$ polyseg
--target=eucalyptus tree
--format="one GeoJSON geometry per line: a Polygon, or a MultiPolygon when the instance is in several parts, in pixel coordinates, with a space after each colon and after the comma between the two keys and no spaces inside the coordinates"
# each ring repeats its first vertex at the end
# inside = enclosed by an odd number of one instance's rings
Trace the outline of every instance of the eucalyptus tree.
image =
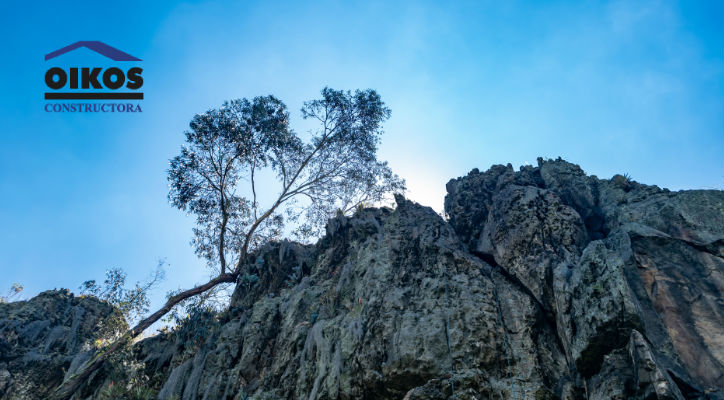
{"type": "Polygon", "coordinates": [[[284,104],[273,96],[227,101],[222,107],[194,116],[186,133],[186,143],[177,156],[171,159],[168,174],[170,203],[197,218],[192,243],[197,254],[205,260],[215,274],[208,282],[172,295],[162,307],[130,329],[117,341],[101,351],[77,374],[65,381],[56,392],[56,398],[68,399],[89,375],[101,366],[107,356],[138,335],[181,302],[213,289],[221,284],[235,282],[247,271],[249,254],[266,242],[292,232],[303,239],[315,236],[329,217],[339,212],[349,213],[360,205],[378,203],[391,193],[405,191],[405,182],[394,174],[386,163],[376,159],[383,124],[391,113],[375,90],[342,91],[324,88],[319,99],[305,102],[301,111],[303,119],[313,121],[316,128],[310,131],[308,140],[302,140],[289,126],[289,114],[284,104]],[[261,200],[261,189],[268,190],[269,184],[259,185],[260,176],[274,177],[277,189],[266,203],[261,200]]]}

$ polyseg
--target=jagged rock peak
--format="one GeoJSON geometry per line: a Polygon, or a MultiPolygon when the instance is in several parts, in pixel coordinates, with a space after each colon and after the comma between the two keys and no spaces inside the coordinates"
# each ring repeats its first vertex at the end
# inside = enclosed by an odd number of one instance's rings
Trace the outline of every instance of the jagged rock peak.
{"type": "MultiPolygon", "coordinates": [[[[536,399],[724,399],[724,194],[720,191],[669,191],[635,182],[620,174],[608,180],[586,175],[580,167],[562,160],[538,160],[538,166],[511,167],[496,164],[483,173],[476,169],[448,183],[444,219],[432,210],[396,195],[397,208],[368,208],[329,219],[324,236],[314,246],[285,241],[268,243],[250,257],[248,271],[255,279],[239,279],[228,311],[205,322],[143,340],[135,345],[133,362],[141,364],[155,396],[160,399],[449,399],[453,393],[457,399],[505,398],[536,399]]],[[[7,399],[33,398],[7,390],[28,377],[17,369],[10,371],[6,357],[0,360],[0,398],[7,399]]],[[[16,322],[18,304],[0,305],[3,335],[16,335],[3,326],[22,326],[32,321],[16,322]]],[[[20,342],[0,335],[0,349],[6,354],[23,354],[33,351],[20,342]]],[[[78,398],[98,398],[109,376],[98,375],[78,398]]],[[[63,375],[62,364],[47,365],[56,377],[63,375]]],[[[48,332],[68,322],[52,320],[48,332]]]]}

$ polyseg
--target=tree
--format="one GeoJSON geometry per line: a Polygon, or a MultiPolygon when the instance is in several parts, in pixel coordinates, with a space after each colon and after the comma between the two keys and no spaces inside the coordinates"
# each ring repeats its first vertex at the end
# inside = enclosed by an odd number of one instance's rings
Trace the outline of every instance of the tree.
{"type": "Polygon", "coordinates": [[[250,253],[267,241],[292,231],[299,237],[308,238],[318,233],[326,220],[337,212],[351,212],[360,205],[378,203],[391,193],[405,191],[404,181],[394,174],[386,163],[377,160],[376,153],[382,131],[382,124],[391,114],[375,90],[339,91],[324,87],[320,99],[305,102],[301,111],[303,118],[318,123],[318,128],[310,132],[306,143],[289,128],[289,114],[284,103],[272,96],[227,101],[222,107],[194,116],[186,134],[186,144],[178,155],[171,160],[167,176],[170,184],[169,199],[172,205],[197,217],[193,245],[197,254],[205,259],[215,273],[208,282],[170,296],[164,306],[129,329],[120,339],[98,353],[79,373],[65,381],[55,393],[55,398],[68,399],[90,375],[102,365],[107,356],[138,335],[178,304],[223,284],[236,282],[242,274],[248,272],[247,260],[250,253]],[[276,178],[279,190],[266,205],[260,201],[258,179],[263,172],[276,178]]]}
{"type": "Polygon", "coordinates": [[[148,310],[150,305],[150,301],[148,297],[149,292],[163,280],[165,275],[163,269],[164,261],[159,261],[158,267],[152,274],[146,282],[137,282],[133,288],[129,289],[125,288],[126,274],[121,268],[115,267],[106,271],[106,277],[102,285],[93,280],[84,281],[80,288],[81,295],[90,295],[108,302],[118,308],[121,312],[125,321],[129,325],[139,320],[148,310]]]}
{"type": "Polygon", "coordinates": [[[0,296],[0,303],[5,303],[10,302],[14,300],[18,297],[19,297],[21,293],[24,289],[24,286],[18,283],[13,283],[9,290],[8,290],[6,295],[2,296],[0,296]]]}

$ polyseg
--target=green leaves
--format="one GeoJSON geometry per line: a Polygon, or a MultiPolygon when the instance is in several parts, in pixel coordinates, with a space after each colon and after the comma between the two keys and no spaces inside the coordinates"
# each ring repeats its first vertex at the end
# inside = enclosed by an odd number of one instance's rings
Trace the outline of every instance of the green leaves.
{"type": "Polygon", "coordinates": [[[149,292],[159,283],[164,279],[163,262],[159,262],[158,267],[146,282],[137,282],[133,288],[125,288],[126,274],[121,268],[115,267],[106,271],[106,277],[102,285],[98,284],[95,280],[89,280],[84,282],[80,287],[80,293],[83,295],[90,295],[106,301],[115,306],[120,310],[124,318],[129,325],[133,322],[139,320],[148,311],[150,303],[148,296],[149,292]]]}
{"type": "Polygon", "coordinates": [[[347,92],[324,88],[322,92],[322,99],[305,102],[302,112],[304,118],[313,118],[320,121],[321,126],[312,139],[311,154],[303,182],[297,190],[311,201],[305,212],[305,231],[317,234],[328,218],[339,208],[346,214],[353,212],[357,205],[364,203],[372,205],[381,203],[388,194],[405,191],[405,182],[392,172],[386,162],[378,161],[376,155],[379,138],[383,132],[381,124],[389,118],[390,111],[381,100],[380,96],[373,90],[347,92]]]}
{"type": "MultiPolygon", "coordinates": [[[[170,185],[169,199],[173,205],[196,216],[193,245],[198,255],[207,260],[209,266],[223,273],[232,262],[237,265],[232,271],[237,274],[248,252],[268,241],[292,232],[302,240],[318,235],[329,217],[338,209],[350,214],[360,204],[380,204],[389,194],[406,190],[404,181],[394,174],[386,163],[377,160],[376,154],[383,123],[391,114],[375,90],[345,91],[323,88],[321,98],[305,102],[301,112],[304,119],[315,119],[320,123],[308,143],[304,143],[289,127],[289,114],[284,104],[274,96],[268,96],[227,101],[219,108],[194,116],[186,133],[186,144],[171,162],[168,177],[170,185]],[[259,196],[257,184],[260,174],[265,177],[276,176],[279,187],[275,194],[259,196]],[[261,205],[260,198],[276,199],[261,205]]],[[[267,191],[270,186],[267,178],[264,187],[267,191]]]]}
{"type": "Polygon", "coordinates": [[[179,155],[171,159],[168,173],[169,187],[169,200],[175,207],[196,215],[197,222],[192,243],[198,255],[207,260],[210,266],[225,269],[228,260],[234,259],[234,251],[240,249],[244,231],[257,219],[256,191],[252,188],[250,198],[237,195],[237,187],[241,182],[251,180],[253,185],[254,175],[260,169],[270,165],[274,168],[283,165],[282,157],[290,151],[298,151],[302,144],[288,130],[288,115],[285,105],[273,96],[257,97],[252,100],[240,99],[225,102],[222,107],[194,116],[186,133],[186,144],[179,155]]]}

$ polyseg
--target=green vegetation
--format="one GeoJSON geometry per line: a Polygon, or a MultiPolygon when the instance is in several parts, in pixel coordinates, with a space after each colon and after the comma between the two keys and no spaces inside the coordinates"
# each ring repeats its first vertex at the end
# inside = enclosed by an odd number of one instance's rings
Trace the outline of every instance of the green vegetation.
{"type": "Polygon", "coordinates": [[[160,261],[157,268],[149,279],[145,282],[137,282],[134,287],[129,289],[125,288],[126,278],[126,273],[121,269],[117,267],[112,268],[106,271],[106,277],[103,284],[99,284],[94,280],[85,281],[80,287],[80,291],[81,295],[90,295],[106,301],[115,306],[120,310],[129,325],[139,320],[144,314],[148,312],[150,303],[148,296],[149,292],[161,282],[164,278],[163,261],[160,261]]]}
{"type": "Polygon", "coordinates": [[[6,295],[0,297],[0,303],[5,303],[17,300],[21,293],[24,289],[24,286],[18,283],[13,283],[6,295]]]}

